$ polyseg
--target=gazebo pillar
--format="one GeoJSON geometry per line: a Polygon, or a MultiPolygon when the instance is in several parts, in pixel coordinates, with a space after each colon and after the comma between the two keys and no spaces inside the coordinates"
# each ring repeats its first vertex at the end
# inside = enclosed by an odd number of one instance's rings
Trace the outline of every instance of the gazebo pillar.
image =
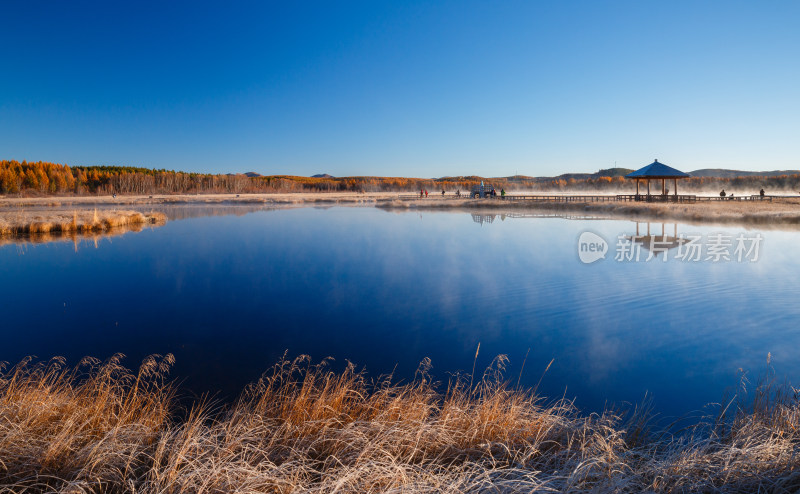
{"type": "Polygon", "coordinates": [[[674,184],[674,194],[677,198],[678,193],[677,184],[677,178],[675,178],[674,180],[673,178],[674,184]]]}
{"type": "Polygon", "coordinates": [[[648,177],[647,182],[647,194],[649,197],[651,193],[650,188],[650,180],[648,177]]]}
{"type": "Polygon", "coordinates": [[[640,181],[637,177],[636,182],[636,196],[639,196],[640,192],[640,187],[639,189],[640,183],[640,181]]]}

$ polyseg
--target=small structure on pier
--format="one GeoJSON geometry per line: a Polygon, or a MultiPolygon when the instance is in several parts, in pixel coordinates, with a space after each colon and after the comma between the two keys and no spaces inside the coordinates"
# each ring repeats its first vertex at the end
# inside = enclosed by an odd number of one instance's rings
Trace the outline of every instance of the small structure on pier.
{"type": "Polygon", "coordinates": [[[636,197],[640,197],[640,180],[646,180],[647,184],[647,198],[651,197],[651,192],[650,181],[654,179],[661,179],[661,196],[667,197],[666,180],[673,180],[674,188],[673,194],[677,199],[678,193],[678,188],[677,183],[678,179],[686,178],[690,177],[690,175],[661,163],[656,159],[654,162],[646,166],[627,175],[626,178],[636,179],[636,197]]]}

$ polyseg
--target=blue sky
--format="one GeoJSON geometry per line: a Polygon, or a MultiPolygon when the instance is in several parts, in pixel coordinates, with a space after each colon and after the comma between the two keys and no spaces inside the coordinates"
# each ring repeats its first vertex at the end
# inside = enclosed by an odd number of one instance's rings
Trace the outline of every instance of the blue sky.
{"type": "Polygon", "coordinates": [[[538,176],[619,166],[638,168],[656,159],[684,170],[719,167],[752,170],[800,169],[800,2],[672,1],[376,2],[71,2],[25,0],[0,2],[0,159],[39,160],[79,165],[117,164],[207,172],[412,176],[433,177],[468,174],[503,176],[516,173],[538,176]]]}

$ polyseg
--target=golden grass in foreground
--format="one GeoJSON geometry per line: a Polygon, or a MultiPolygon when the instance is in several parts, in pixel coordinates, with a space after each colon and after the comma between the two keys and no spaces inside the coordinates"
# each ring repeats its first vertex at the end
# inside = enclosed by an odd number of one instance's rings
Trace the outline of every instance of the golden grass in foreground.
{"type": "Polygon", "coordinates": [[[395,384],[388,377],[371,383],[351,366],[341,373],[331,372],[324,363],[312,366],[306,357],[280,362],[258,382],[248,387],[236,403],[220,411],[198,404],[177,419],[173,389],[164,379],[173,357],[148,357],[136,375],[123,368],[118,355],[103,364],[89,358],[73,369],[65,368],[61,359],[39,364],[27,360],[0,373],[0,492],[70,492],[211,493],[234,492],[643,492],[795,492],[799,487],[800,400],[795,393],[775,393],[762,383],[751,406],[729,406],[716,420],[702,421],[678,437],[648,432],[646,413],[636,411],[625,420],[617,413],[583,416],[564,400],[547,406],[530,391],[516,390],[502,384],[504,357],[498,357],[474,388],[467,379],[454,379],[445,387],[432,384],[424,361],[413,383],[395,384]]]}

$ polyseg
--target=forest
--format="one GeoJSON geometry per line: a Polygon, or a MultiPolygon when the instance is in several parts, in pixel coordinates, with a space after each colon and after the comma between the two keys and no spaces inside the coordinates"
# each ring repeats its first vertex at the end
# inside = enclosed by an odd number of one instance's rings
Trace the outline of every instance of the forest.
{"type": "MultiPolygon", "coordinates": [[[[107,195],[113,194],[130,195],[163,194],[324,192],[416,192],[422,189],[430,191],[466,191],[482,180],[504,190],[534,193],[563,192],[630,193],[634,184],[621,176],[602,176],[604,169],[590,178],[539,178],[519,175],[499,178],[472,176],[445,177],[432,179],[418,178],[366,176],[348,177],[307,177],[287,175],[262,176],[253,174],[208,174],[122,166],[73,166],[39,161],[35,162],[1,160],[0,165],[0,194],[28,196],[107,195]]],[[[771,191],[796,193],[800,188],[800,174],[774,176],[716,177],[693,177],[682,180],[679,185],[680,191],[689,193],[725,190],[755,194],[762,188],[771,191]]]]}

